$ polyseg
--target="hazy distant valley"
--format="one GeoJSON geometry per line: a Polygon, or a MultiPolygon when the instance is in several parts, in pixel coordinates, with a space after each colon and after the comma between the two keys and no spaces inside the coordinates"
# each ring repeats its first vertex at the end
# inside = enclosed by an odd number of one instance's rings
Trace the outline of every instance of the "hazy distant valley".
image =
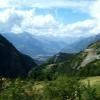
{"type": "Polygon", "coordinates": [[[97,35],[81,38],[75,39],[77,40],[69,41],[73,39],[72,38],[68,38],[66,37],[62,39],[63,38],[59,38],[57,39],[56,37],[52,38],[48,37],[35,36],[31,34],[27,33],[13,34],[15,33],[2,33],[2,35],[6,37],[10,42],[12,42],[15,47],[20,51],[25,54],[30,56],[36,60],[36,61],[40,61],[40,63],[44,62],[49,58],[54,55],[60,52],[67,53],[77,53],[84,50],[88,45],[100,39],[100,35],[99,34],[97,35]]]}

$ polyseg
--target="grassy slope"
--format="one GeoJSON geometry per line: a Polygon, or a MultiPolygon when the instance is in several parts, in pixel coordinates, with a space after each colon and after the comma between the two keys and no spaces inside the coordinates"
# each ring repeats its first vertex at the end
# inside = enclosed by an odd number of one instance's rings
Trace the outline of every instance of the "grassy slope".
{"type": "Polygon", "coordinates": [[[99,95],[100,97],[100,76],[95,76],[97,77],[89,77],[83,80],[84,83],[85,81],[86,85],[89,81],[90,83],[90,85],[96,88],[97,95],[99,95]]]}

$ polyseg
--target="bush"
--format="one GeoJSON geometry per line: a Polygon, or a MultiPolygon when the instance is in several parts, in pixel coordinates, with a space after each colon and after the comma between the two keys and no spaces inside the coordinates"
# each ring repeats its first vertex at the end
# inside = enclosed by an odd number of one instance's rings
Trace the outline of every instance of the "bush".
{"type": "Polygon", "coordinates": [[[60,76],[60,77],[56,79],[56,80],[51,82],[46,86],[45,91],[46,98],[50,98],[48,99],[52,100],[50,99],[55,100],[68,100],[66,99],[75,100],[77,98],[81,99],[79,98],[81,98],[81,94],[83,90],[83,88],[81,87],[83,87],[80,83],[77,78],[69,78],[65,76],[60,76]]]}
{"type": "Polygon", "coordinates": [[[59,76],[61,77],[58,77],[55,81],[49,82],[45,88],[45,92],[46,100],[96,100],[96,90],[89,85],[91,84],[86,85],[81,83],[79,80],[79,78],[74,77],[72,78],[64,76],[59,76]]]}

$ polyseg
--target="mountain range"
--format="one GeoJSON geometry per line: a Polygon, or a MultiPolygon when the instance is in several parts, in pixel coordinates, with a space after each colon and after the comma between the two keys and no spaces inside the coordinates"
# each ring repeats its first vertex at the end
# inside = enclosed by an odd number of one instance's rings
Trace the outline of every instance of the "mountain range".
{"type": "Polygon", "coordinates": [[[16,34],[12,33],[2,33],[2,35],[6,37],[10,42],[12,42],[15,47],[21,52],[25,54],[30,56],[36,60],[36,62],[40,63],[40,64],[45,61],[52,56],[59,52],[70,53],[77,53],[84,50],[85,49],[86,49],[88,45],[100,39],[100,34],[92,36],[80,38],[76,40],[72,39],[68,38],[66,37],[65,39],[53,38],[41,36],[35,36],[31,34],[25,32],[23,33],[16,34]],[[75,41],[73,42],[71,42],[71,40],[75,41]]]}
{"type": "Polygon", "coordinates": [[[13,44],[17,49],[23,53],[24,53],[28,55],[37,60],[43,61],[45,60],[50,56],[52,56],[58,52],[60,52],[60,50],[67,44],[63,41],[61,41],[53,39],[48,39],[48,37],[37,37],[27,33],[18,34],[10,33],[3,33],[2,35],[6,37],[9,41],[13,43],[13,44]]]}
{"type": "MultiPolygon", "coordinates": [[[[50,80],[51,80],[59,76],[59,75],[76,76],[80,77],[80,76],[84,77],[93,76],[99,76],[100,74],[100,40],[99,40],[95,41],[96,42],[90,44],[87,48],[80,52],[76,53],[68,54],[70,53],[61,53],[61,52],[55,55],[48,60],[42,65],[37,69],[37,68],[31,73],[32,77],[36,76],[37,74],[42,76],[42,78],[45,78],[45,76],[50,80]]],[[[38,76],[36,77],[34,78],[41,78],[38,76]]]]}
{"type": "Polygon", "coordinates": [[[77,53],[81,51],[82,51],[88,47],[89,44],[90,46],[90,44],[95,42],[99,40],[100,40],[100,34],[98,33],[97,35],[86,37],[84,37],[78,40],[73,43],[69,44],[71,45],[66,45],[61,51],[61,52],[70,53],[77,53]]]}
{"type": "MultiPolygon", "coordinates": [[[[22,53],[15,48],[11,42],[10,42],[5,38],[1,35],[0,36],[0,80],[4,85],[4,81],[6,83],[5,86],[7,88],[3,88],[3,92],[2,92],[1,96],[6,94],[9,98],[10,91],[12,95],[12,92],[14,97],[16,92],[17,93],[19,93],[16,96],[21,95],[22,98],[21,92],[22,94],[25,90],[25,94],[22,96],[24,97],[28,95],[24,95],[27,93],[26,91],[28,91],[29,95],[31,93],[38,92],[38,88],[37,90],[38,87],[40,92],[41,91],[49,87],[46,87],[46,85],[51,86],[50,84],[55,82],[61,86],[66,86],[64,87],[63,92],[65,89],[67,84],[63,85],[63,82],[67,83],[66,82],[64,77],[68,78],[66,77],[73,78],[67,81],[71,81],[71,84],[76,84],[72,82],[81,81],[85,77],[96,76],[100,76],[100,43],[99,36],[90,44],[89,44],[87,48],[77,53],[68,53],[60,52],[56,54],[47,60],[44,64],[38,65],[35,63],[35,60],[28,56],[22,53]],[[72,81],[75,79],[77,81],[72,81]],[[59,79],[60,79],[60,78],[64,80],[60,80],[59,79]],[[55,81],[58,79],[58,82],[55,81]],[[7,93],[4,92],[7,90],[7,93]],[[59,84],[59,82],[61,82],[61,83],[59,84]],[[10,82],[9,80],[10,78],[10,82]],[[39,87],[40,85],[40,89],[39,87]]],[[[52,89],[54,90],[56,86],[56,84],[52,89]]],[[[72,89],[71,85],[68,86],[72,89]]],[[[57,90],[59,90],[59,86],[58,86],[57,90]]],[[[36,94],[36,100],[38,96],[36,94]]],[[[32,99],[33,100],[33,95],[32,97],[31,95],[32,99]]],[[[75,89],[75,93],[76,95],[76,91],[75,89]]],[[[1,84],[3,87],[2,83],[1,84]]],[[[44,91],[43,94],[44,96],[44,91]]]]}

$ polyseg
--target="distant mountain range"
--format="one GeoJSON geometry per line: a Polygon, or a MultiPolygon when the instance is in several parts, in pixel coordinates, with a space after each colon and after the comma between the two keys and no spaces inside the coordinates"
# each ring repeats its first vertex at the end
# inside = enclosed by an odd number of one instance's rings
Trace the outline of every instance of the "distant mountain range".
{"type": "Polygon", "coordinates": [[[20,51],[36,59],[37,61],[37,59],[40,60],[46,60],[48,57],[53,55],[60,51],[66,44],[65,42],[52,39],[49,39],[45,37],[36,37],[30,34],[26,33],[19,34],[7,33],[5,34],[4,32],[3,36],[5,36],[8,40],[12,42],[15,47],[20,51]]]}
{"type": "Polygon", "coordinates": [[[33,68],[37,66],[37,65],[32,58],[28,56],[23,54],[16,49],[8,40],[1,35],[0,36],[0,76],[13,78],[15,77],[19,77],[17,76],[23,77],[27,76],[28,72],[33,68]]]}
{"type": "Polygon", "coordinates": [[[65,47],[61,50],[61,52],[70,53],[77,53],[81,51],[82,51],[88,47],[89,44],[90,46],[90,44],[95,42],[99,40],[100,40],[100,34],[98,34],[93,36],[87,37],[84,38],[84,37],[73,43],[69,45],[65,45],[67,46],[65,47]]]}
{"type": "MultiPolygon", "coordinates": [[[[50,72],[51,71],[53,70],[53,74],[61,73],[64,72],[68,74],[77,73],[78,73],[78,75],[100,75],[99,71],[97,70],[100,70],[99,68],[100,64],[100,34],[97,34],[99,35],[88,37],[89,38],[84,38],[74,43],[67,46],[67,50],[66,48],[61,51],[63,52],[58,53],[53,56],[42,65],[40,66],[43,66],[43,71],[46,67],[46,70],[50,72]],[[93,71],[94,69],[94,65],[95,67],[95,71],[93,71]],[[56,71],[55,69],[56,67],[56,71]],[[66,51],[63,51],[64,50],[66,51]],[[66,52],[68,53],[65,53],[66,52]]],[[[11,77],[24,76],[26,76],[29,71],[33,68],[35,67],[37,70],[36,66],[38,65],[34,62],[40,63],[37,59],[34,60],[28,56],[25,55],[20,52],[6,39],[2,36],[0,34],[0,62],[1,60],[0,67],[0,75],[11,77]]],[[[58,42],[54,41],[50,42],[46,42],[46,40],[41,38],[37,39],[35,36],[35,38],[32,36],[26,33],[27,34],[21,34],[17,35],[13,34],[2,34],[6,37],[11,41],[12,41],[15,46],[21,51],[26,53],[27,54],[31,55],[31,53],[33,58],[35,57],[33,56],[39,57],[40,54],[40,59],[42,58],[41,55],[48,56],[48,54],[52,54],[52,56],[55,52],[59,52],[56,50],[61,48],[60,44],[58,42]],[[48,44],[49,48],[47,50],[47,46],[48,44]],[[55,49],[53,47],[56,45],[55,49]],[[51,45],[52,43],[53,45],[53,46],[51,45]],[[58,47],[57,44],[58,44],[59,44],[58,47]],[[49,52],[50,51],[52,52],[49,52]]],[[[65,45],[64,43],[63,47],[65,45]]],[[[44,59],[46,59],[45,57],[44,59]]],[[[46,73],[48,73],[47,71],[46,73]]]]}
{"type": "Polygon", "coordinates": [[[36,60],[36,62],[40,61],[40,63],[44,62],[45,61],[50,57],[58,53],[58,52],[71,53],[77,53],[84,50],[88,45],[98,40],[100,40],[100,34],[92,36],[80,38],[75,40],[74,39],[73,37],[72,41],[75,41],[73,42],[70,41],[72,40],[66,37],[67,38],[63,39],[54,38],[43,36],[34,36],[31,34],[25,32],[25,33],[16,34],[12,33],[3,33],[4,36],[10,41],[11,41],[16,48],[23,53],[24,53],[30,56],[36,60]]]}

